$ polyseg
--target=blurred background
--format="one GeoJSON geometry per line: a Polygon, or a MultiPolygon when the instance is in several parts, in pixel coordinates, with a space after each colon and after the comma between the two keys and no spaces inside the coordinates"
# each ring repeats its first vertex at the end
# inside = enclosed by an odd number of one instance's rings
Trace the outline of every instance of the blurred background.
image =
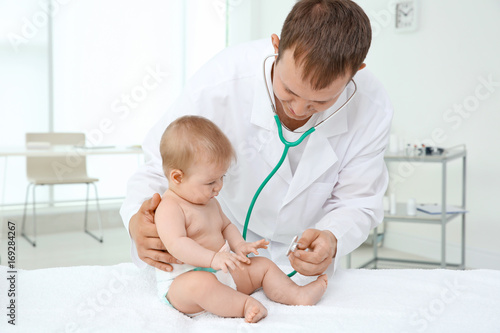
{"type": "MultiPolygon", "coordinates": [[[[227,46],[279,34],[283,22],[296,0],[120,0],[22,0],[0,0],[0,146],[24,146],[26,132],[85,132],[89,146],[139,146],[147,131],[168,109],[192,74],[209,59],[227,46]]],[[[447,147],[463,144],[467,146],[467,267],[500,269],[500,219],[497,211],[500,159],[494,146],[500,140],[500,45],[497,40],[500,29],[500,0],[415,0],[415,26],[409,31],[399,31],[395,26],[397,0],[356,0],[370,17],[373,31],[372,47],[366,60],[368,70],[373,71],[387,89],[395,108],[392,136],[401,150],[408,144],[447,147]]],[[[99,178],[98,188],[104,216],[105,238],[103,245],[82,236],[82,240],[64,236],[81,229],[81,212],[85,192],[76,185],[42,189],[36,194],[40,203],[39,234],[48,238],[33,248],[18,241],[26,268],[78,264],[108,264],[128,260],[128,237],[117,212],[125,193],[127,180],[143,159],[135,155],[87,156],[88,174],[99,178]],[[64,261],[61,247],[80,248],[72,257],[81,257],[82,261],[64,261]],[[42,254],[52,244],[55,252],[42,254]]],[[[418,203],[435,203],[441,200],[440,166],[410,164],[404,168],[390,164],[391,180],[390,192],[402,203],[414,197],[418,203]]],[[[404,223],[388,223],[385,229],[384,248],[436,260],[440,258],[440,228],[432,225],[404,223]]],[[[0,204],[4,241],[6,220],[20,221],[27,186],[25,157],[0,156],[0,204]]],[[[448,199],[450,203],[461,203],[461,163],[450,163],[448,171],[448,199]]],[[[451,261],[458,261],[460,253],[460,224],[452,221],[448,226],[447,253],[451,261]]]]}

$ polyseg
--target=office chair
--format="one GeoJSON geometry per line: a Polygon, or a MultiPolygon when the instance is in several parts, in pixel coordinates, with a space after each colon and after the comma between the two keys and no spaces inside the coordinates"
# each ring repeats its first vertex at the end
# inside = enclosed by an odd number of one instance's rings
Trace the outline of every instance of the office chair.
{"type": "MultiPolygon", "coordinates": [[[[102,225],[97,188],[95,184],[98,180],[97,178],[92,178],[87,175],[86,162],[86,157],[72,152],[60,156],[28,157],[26,166],[27,174],[27,178],[29,182],[26,192],[26,196],[22,223],[21,234],[26,240],[34,246],[36,246],[36,207],[35,190],[37,186],[44,185],[77,184],[87,184],[87,190],[84,223],[84,231],[98,241],[102,243],[103,239],[102,234],[102,225]],[[90,184],[94,187],[100,236],[97,236],[87,229],[89,190],[90,184]],[[26,212],[28,203],[29,192],[32,187],[33,205],[33,241],[25,233],[26,212]]],[[[83,146],[85,143],[85,134],[81,133],[26,133],[26,142],[27,146],[55,146],[59,145],[68,146],[83,146]]]]}

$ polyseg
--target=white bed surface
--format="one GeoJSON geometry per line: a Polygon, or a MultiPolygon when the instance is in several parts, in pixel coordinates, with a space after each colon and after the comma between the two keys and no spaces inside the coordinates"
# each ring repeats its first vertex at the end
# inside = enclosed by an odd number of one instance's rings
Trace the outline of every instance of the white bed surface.
{"type": "MultiPolygon", "coordinates": [[[[314,307],[286,306],[269,301],[260,290],[254,296],[268,308],[268,317],[256,324],[248,324],[238,318],[220,318],[211,314],[207,314],[191,319],[157,300],[153,269],[141,270],[129,263],[112,266],[84,266],[30,270],[19,270],[17,275],[16,326],[7,325],[7,267],[0,266],[0,282],[2,314],[0,332],[226,332],[274,332],[335,332],[500,332],[500,270],[471,270],[467,271],[398,269],[386,270],[339,270],[329,282],[328,290],[321,301],[314,307]]],[[[295,279],[300,285],[307,282],[307,277],[299,276],[295,279]]]]}

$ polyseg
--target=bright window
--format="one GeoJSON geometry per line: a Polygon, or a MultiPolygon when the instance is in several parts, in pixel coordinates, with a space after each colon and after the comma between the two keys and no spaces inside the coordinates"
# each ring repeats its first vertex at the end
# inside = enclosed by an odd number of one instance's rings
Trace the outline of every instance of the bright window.
{"type": "MultiPolygon", "coordinates": [[[[0,145],[24,145],[24,136],[27,131],[86,132],[88,145],[131,145],[140,144],[148,130],[157,121],[179,94],[187,78],[226,45],[225,0],[191,0],[179,1],[149,0],[145,1],[129,0],[84,1],[52,0],[50,9],[44,1],[34,0],[18,1],[1,1],[0,6],[0,86],[2,93],[0,108],[2,127],[0,134],[0,145]],[[53,84],[53,103],[51,108],[49,82],[53,84]],[[50,44],[52,53],[52,66],[49,65],[50,44]],[[50,18],[52,29],[48,29],[50,18]]],[[[101,199],[123,197],[127,180],[138,166],[137,156],[87,157],[89,175],[100,178],[98,185],[101,199]]],[[[11,157],[0,162],[2,196],[0,204],[12,204],[24,202],[26,183],[24,157],[11,157]]],[[[54,193],[55,200],[78,200],[84,197],[86,191],[67,186],[57,186],[54,193]]],[[[48,190],[36,195],[41,200],[48,200],[48,190]]]]}

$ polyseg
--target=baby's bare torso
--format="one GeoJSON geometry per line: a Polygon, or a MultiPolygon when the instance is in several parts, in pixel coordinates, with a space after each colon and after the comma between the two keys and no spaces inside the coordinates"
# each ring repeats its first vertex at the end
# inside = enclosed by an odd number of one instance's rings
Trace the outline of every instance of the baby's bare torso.
{"type": "Polygon", "coordinates": [[[219,208],[219,206],[215,198],[211,199],[206,205],[200,205],[191,203],[174,194],[172,195],[167,195],[181,208],[184,213],[186,230],[187,236],[195,241],[202,246],[217,253],[225,243],[222,233],[223,225],[223,220],[219,208]]]}

